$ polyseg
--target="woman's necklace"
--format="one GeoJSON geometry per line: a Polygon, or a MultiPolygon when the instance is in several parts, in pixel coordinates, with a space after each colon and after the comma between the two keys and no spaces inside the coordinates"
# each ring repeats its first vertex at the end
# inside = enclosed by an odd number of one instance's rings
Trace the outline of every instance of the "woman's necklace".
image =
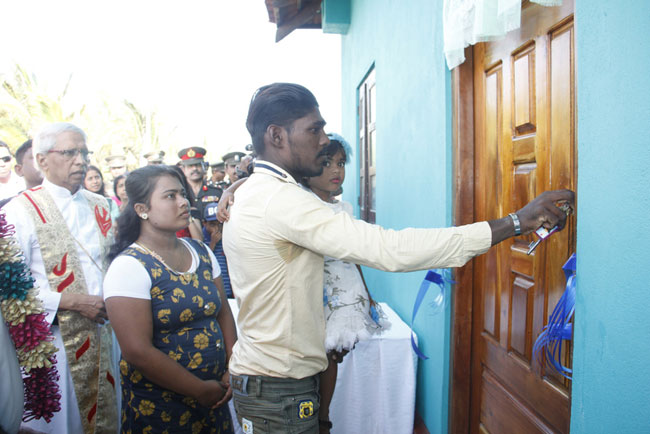
{"type": "Polygon", "coordinates": [[[194,274],[188,271],[184,272],[178,271],[171,267],[163,260],[161,256],[151,249],[142,244],[138,242],[135,242],[136,245],[156,259],[164,265],[168,270],[177,275],[188,276],[194,274]]]}

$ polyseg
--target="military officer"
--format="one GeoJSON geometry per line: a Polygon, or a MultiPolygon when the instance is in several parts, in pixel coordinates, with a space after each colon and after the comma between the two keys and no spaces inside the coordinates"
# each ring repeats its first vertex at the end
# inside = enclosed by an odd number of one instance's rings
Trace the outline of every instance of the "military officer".
{"type": "Polygon", "coordinates": [[[187,147],[178,152],[180,160],[180,165],[187,179],[190,189],[187,193],[193,199],[194,207],[191,211],[191,216],[200,220],[203,215],[205,205],[212,202],[218,202],[223,191],[217,187],[209,185],[204,179],[205,173],[205,167],[204,158],[206,154],[206,150],[201,147],[187,147]]]}
{"type": "Polygon", "coordinates": [[[228,185],[230,185],[239,179],[236,172],[236,168],[240,163],[242,159],[246,154],[243,152],[236,151],[225,154],[222,158],[225,165],[225,170],[228,180],[228,185]]]}
{"type": "Polygon", "coordinates": [[[143,156],[147,161],[147,165],[158,165],[163,164],[164,160],[165,152],[163,151],[152,151],[143,155],[143,156]]]}
{"type": "Polygon", "coordinates": [[[123,174],[127,171],[126,162],[126,157],[122,155],[112,155],[105,158],[109,168],[111,174],[112,180],[123,174]]]}
{"type": "Polygon", "coordinates": [[[211,170],[211,176],[208,181],[208,185],[215,186],[223,189],[227,188],[227,184],[224,179],[225,177],[225,164],[222,160],[222,162],[214,163],[210,164],[211,170]]]}

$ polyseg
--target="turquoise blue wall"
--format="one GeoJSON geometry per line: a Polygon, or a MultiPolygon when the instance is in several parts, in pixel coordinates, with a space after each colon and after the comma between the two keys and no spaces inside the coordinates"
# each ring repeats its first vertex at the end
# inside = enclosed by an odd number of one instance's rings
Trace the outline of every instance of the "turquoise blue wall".
{"type": "MultiPolygon", "coordinates": [[[[647,0],[612,2],[608,0],[577,0],[576,11],[578,147],[578,297],[576,306],[571,433],[650,432],[650,258],[650,141],[646,132],[650,119],[650,10],[647,0]]],[[[353,0],[351,11],[351,24],[348,33],[342,37],[342,67],[343,133],[352,142],[356,136],[356,89],[369,69],[375,65],[377,88],[377,223],[394,228],[450,225],[451,219],[451,166],[450,79],[442,55],[441,1],[412,0],[408,8],[391,0],[353,0]]],[[[418,409],[431,433],[447,432],[448,397],[449,311],[437,316],[422,311],[414,327],[421,340],[421,348],[432,359],[420,363],[418,378],[418,409]]],[[[423,273],[391,274],[366,270],[367,280],[375,298],[388,302],[408,323],[413,301],[423,273]]],[[[350,169],[344,198],[355,204],[359,192],[356,172],[350,169]]],[[[355,155],[350,168],[359,167],[355,155]]]]}
{"type": "MultiPolygon", "coordinates": [[[[441,1],[409,0],[409,7],[404,7],[404,3],[392,0],[353,0],[351,4],[351,23],[347,34],[342,36],[342,104],[343,134],[352,144],[357,136],[356,111],[357,87],[374,64],[377,86],[377,224],[391,228],[448,226],[451,222],[451,127],[449,102],[450,75],[445,66],[442,46],[441,1]]],[[[449,312],[433,316],[425,300],[414,327],[424,352],[431,358],[420,363],[418,375],[418,409],[430,431],[436,433],[447,432],[449,333],[449,312]]],[[[364,271],[368,285],[375,299],[388,302],[401,317],[409,323],[414,299],[425,272],[392,275],[368,269],[364,271]]],[[[356,205],[358,194],[358,161],[355,153],[344,187],[344,199],[356,205]]]]}
{"type": "Polygon", "coordinates": [[[650,433],[650,259],[648,253],[650,242],[650,142],[647,129],[650,124],[650,6],[647,0],[615,2],[608,0],[581,0],[576,6],[578,149],[578,295],[575,320],[574,378],[572,396],[572,433],[650,433]]]}

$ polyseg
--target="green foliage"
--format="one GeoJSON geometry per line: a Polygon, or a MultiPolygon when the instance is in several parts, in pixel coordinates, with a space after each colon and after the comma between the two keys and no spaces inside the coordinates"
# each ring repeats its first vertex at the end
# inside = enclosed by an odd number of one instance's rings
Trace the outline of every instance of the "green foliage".
{"type": "Polygon", "coordinates": [[[0,93],[0,139],[9,144],[12,149],[16,148],[31,136],[32,131],[39,126],[48,123],[62,121],[72,121],[79,113],[83,112],[84,107],[80,107],[78,111],[65,111],[63,107],[63,101],[67,93],[71,78],[70,76],[62,92],[54,96],[49,95],[40,87],[36,78],[19,65],[16,65],[13,73],[10,78],[2,77],[2,89],[0,93]]]}

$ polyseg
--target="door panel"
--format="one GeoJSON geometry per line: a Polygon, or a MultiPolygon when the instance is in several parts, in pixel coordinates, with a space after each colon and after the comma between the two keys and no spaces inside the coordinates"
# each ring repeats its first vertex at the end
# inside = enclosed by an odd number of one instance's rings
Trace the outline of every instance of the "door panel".
{"type": "MultiPolygon", "coordinates": [[[[564,6],[547,8],[525,2],[522,12],[522,27],[501,41],[479,44],[474,47],[474,199],[476,220],[496,219],[520,208],[546,189],[576,188],[574,51],[573,2],[565,0],[564,6]]],[[[569,432],[570,383],[562,377],[550,373],[533,358],[532,349],[534,342],[564,290],[565,281],[561,267],[575,247],[575,226],[571,218],[569,227],[542,243],[532,255],[525,254],[533,235],[517,237],[492,248],[489,252],[475,260],[474,273],[470,431],[492,433],[569,432]]],[[[563,353],[564,363],[570,365],[571,346],[563,353]]]]}
{"type": "MultiPolygon", "coordinates": [[[[501,139],[501,113],[499,109],[501,105],[501,70],[500,65],[496,65],[486,74],[485,87],[486,108],[485,113],[485,144],[481,149],[480,158],[483,163],[482,168],[486,174],[497,170],[499,163],[499,143],[501,139]]],[[[500,333],[500,304],[497,278],[489,275],[490,270],[498,270],[496,251],[492,250],[482,256],[481,260],[484,264],[483,268],[486,272],[483,289],[484,299],[484,331],[498,340],[500,333]]],[[[481,184],[479,195],[487,199],[481,204],[485,207],[482,212],[490,218],[498,218],[499,210],[494,205],[499,203],[500,179],[496,177],[481,184]]],[[[482,174],[482,179],[487,176],[482,174]]]]}
{"type": "Polygon", "coordinates": [[[519,434],[537,432],[553,433],[553,430],[546,423],[529,410],[526,406],[522,406],[518,398],[505,388],[503,386],[493,374],[486,370],[483,379],[481,424],[484,432],[488,433],[513,434],[519,434]],[[503,412],[508,415],[508,419],[504,420],[502,416],[503,412]]]}

